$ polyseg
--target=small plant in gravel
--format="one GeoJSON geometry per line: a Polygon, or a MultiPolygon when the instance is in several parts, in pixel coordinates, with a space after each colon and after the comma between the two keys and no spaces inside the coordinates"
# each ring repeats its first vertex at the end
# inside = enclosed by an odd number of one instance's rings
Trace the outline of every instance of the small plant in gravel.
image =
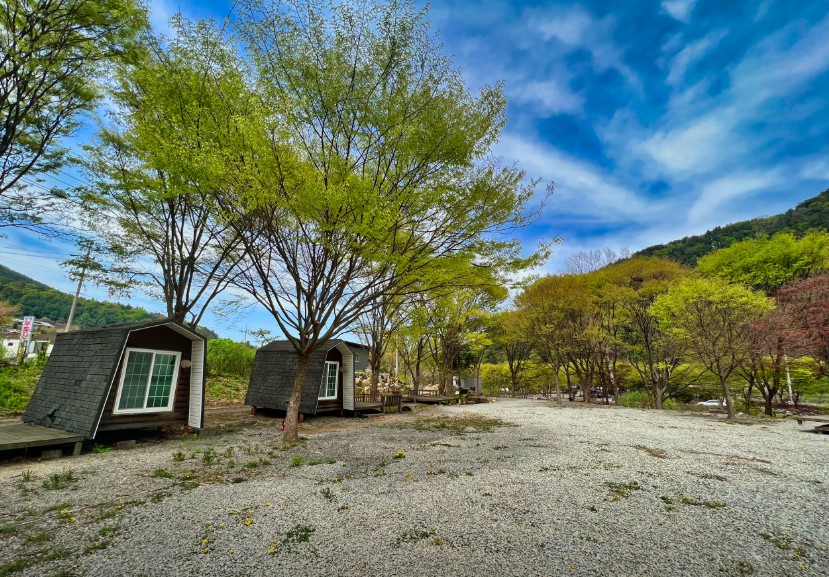
{"type": "Polygon", "coordinates": [[[394,459],[398,459],[397,460],[406,458],[406,455],[404,451],[403,450],[399,450],[395,453],[394,458],[394,459]]]}
{"type": "Polygon", "coordinates": [[[10,535],[14,534],[18,532],[18,528],[16,524],[10,523],[6,523],[8,524],[0,525],[0,535],[10,535]]]}
{"type": "Polygon", "coordinates": [[[167,497],[171,496],[171,493],[162,491],[159,491],[152,494],[149,499],[151,503],[159,503],[163,501],[167,497]]]}
{"type": "Polygon", "coordinates": [[[183,462],[185,459],[185,454],[181,451],[176,451],[172,456],[172,460],[175,462],[183,462]]]}
{"type": "Polygon", "coordinates": [[[297,455],[292,458],[290,462],[290,466],[293,467],[298,467],[302,465],[305,459],[301,456],[297,455]]]}
{"type": "Polygon", "coordinates": [[[104,537],[114,534],[118,532],[118,527],[111,526],[109,527],[102,527],[98,532],[99,536],[104,537]]]}
{"type": "Polygon", "coordinates": [[[330,502],[332,502],[336,500],[336,496],[330,488],[326,487],[319,491],[320,495],[324,498],[330,502]]]}
{"type": "Polygon", "coordinates": [[[47,542],[52,540],[54,536],[53,533],[45,532],[26,536],[25,541],[33,543],[42,543],[47,542]]]}
{"type": "Polygon", "coordinates": [[[28,483],[34,480],[36,478],[35,477],[34,473],[30,470],[26,470],[22,472],[21,477],[21,481],[24,483],[28,483]]]}
{"type": "Polygon", "coordinates": [[[107,509],[103,511],[96,517],[96,521],[104,521],[108,519],[113,518],[118,514],[119,508],[110,508],[112,509],[107,509]]]}
{"type": "Polygon", "coordinates": [[[104,445],[98,444],[100,443],[95,443],[92,447],[91,451],[95,454],[105,454],[111,450],[111,447],[108,447],[104,445]]]}
{"type": "Polygon", "coordinates": [[[154,478],[173,478],[174,476],[172,473],[163,468],[159,468],[154,470],[151,476],[154,478]]]}
{"type": "Polygon", "coordinates": [[[606,482],[605,485],[611,494],[611,501],[617,501],[623,498],[629,497],[633,491],[642,489],[637,481],[630,481],[625,483],[617,482],[606,482]]]}
{"type": "Polygon", "coordinates": [[[97,551],[102,550],[107,548],[111,543],[107,541],[103,541],[101,542],[92,544],[86,547],[83,552],[83,555],[89,555],[97,551]]]}
{"type": "Polygon", "coordinates": [[[678,495],[676,499],[679,503],[690,506],[702,506],[706,508],[712,509],[723,508],[727,505],[722,501],[718,500],[708,501],[699,500],[694,498],[683,495],[678,495]]]}
{"type": "Polygon", "coordinates": [[[642,445],[635,445],[635,448],[640,450],[646,453],[655,458],[667,459],[668,455],[666,451],[662,449],[657,448],[653,448],[642,445]]]}
{"type": "Polygon", "coordinates": [[[48,490],[61,490],[67,487],[71,482],[75,480],[73,470],[67,470],[62,472],[52,474],[48,478],[43,481],[43,487],[48,490]]]}
{"type": "Polygon", "coordinates": [[[282,540],[282,544],[290,549],[293,546],[302,543],[308,543],[312,535],[316,530],[314,526],[297,524],[293,528],[288,530],[285,534],[285,536],[282,540]]]}
{"type": "Polygon", "coordinates": [[[394,545],[398,547],[405,543],[414,543],[433,538],[437,536],[437,528],[432,526],[431,530],[417,529],[412,529],[401,534],[395,541],[394,545]]]}
{"type": "Polygon", "coordinates": [[[217,458],[217,454],[214,448],[210,448],[202,454],[202,463],[206,466],[210,466],[215,462],[217,458]]]}

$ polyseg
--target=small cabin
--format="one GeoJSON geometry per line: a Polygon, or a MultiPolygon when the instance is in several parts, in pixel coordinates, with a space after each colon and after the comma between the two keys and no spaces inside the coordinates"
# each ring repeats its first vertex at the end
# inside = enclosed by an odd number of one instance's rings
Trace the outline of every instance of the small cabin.
{"type": "MultiPolygon", "coordinates": [[[[368,348],[361,344],[335,339],[328,341],[311,354],[299,409],[299,413],[311,415],[323,412],[355,411],[355,371],[366,370],[368,363],[368,348]]],[[[255,409],[262,408],[286,411],[293,389],[297,363],[297,353],[289,341],[275,341],[257,350],[245,402],[255,409]]]]}
{"type": "Polygon", "coordinates": [[[63,430],[94,439],[99,432],[172,425],[202,429],[204,417],[206,339],[182,324],[169,320],[157,320],[139,323],[118,325],[58,334],[51,354],[22,418],[24,422],[63,430]]]}

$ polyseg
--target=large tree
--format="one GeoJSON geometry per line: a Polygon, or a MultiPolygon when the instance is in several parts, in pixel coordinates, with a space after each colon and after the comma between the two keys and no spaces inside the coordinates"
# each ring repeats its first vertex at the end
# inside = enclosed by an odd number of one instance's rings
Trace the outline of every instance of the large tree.
{"type": "Polygon", "coordinates": [[[690,276],[691,271],[672,261],[654,257],[634,257],[609,266],[600,273],[601,282],[597,285],[600,294],[601,308],[605,309],[603,329],[608,335],[611,344],[617,345],[619,351],[637,372],[656,408],[661,409],[666,395],[671,393],[680,384],[695,380],[695,376],[688,364],[682,365],[686,342],[682,336],[664,329],[653,314],[650,307],[658,296],[665,293],[675,283],[690,276]]]}
{"type": "Polygon", "coordinates": [[[384,295],[399,295],[445,285],[453,270],[468,270],[470,262],[483,271],[506,270],[519,262],[520,244],[509,232],[530,222],[525,207],[535,191],[516,167],[505,167],[488,154],[505,122],[503,86],[485,87],[477,98],[469,93],[458,70],[442,55],[424,17],[410,2],[335,4],[323,2],[276,2],[250,0],[241,7],[239,21],[246,52],[258,67],[257,91],[269,113],[267,131],[271,143],[257,157],[256,183],[244,197],[226,197],[223,207],[245,246],[247,269],[236,280],[269,311],[297,352],[297,371],[287,413],[285,439],[296,440],[299,403],[311,354],[325,342],[351,326],[384,295]]]}
{"type": "Polygon", "coordinates": [[[61,194],[43,194],[46,188],[31,179],[37,174],[54,172],[64,166],[68,158],[68,150],[60,146],[61,139],[71,134],[79,125],[81,114],[93,110],[101,94],[99,80],[109,62],[129,60],[139,52],[138,35],[148,25],[144,6],[136,0],[5,0],[0,11],[0,226],[36,224],[61,194]]]}
{"type": "Polygon", "coordinates": [[[734,417],[733,402],[729,382],[730,377],[750,355],[751,347],[749,336],[752,324],[773,308],[772,301],[760,293],[716,278],[704,279],[687,279],[671,287],[667,293],[658,296],[651,307],[651,312],[665,329],[675,331],[676,337],[686,339],[690,355],[718,379],[726,404],[729,420],[734,417]]]}
{"type": "Polygon", "coordinates": [[[87,147],[86,172],[94,184],[84,194],[90,225],[98,231],[98,255],[109,263],[95,277],[118,289],[140,288],[164,302],[170,318],[196,326],[210,303],[226,288],[240,255],[238,239],[229,225],[220,218],[215,199],[220,194],[228,194],[244,181],[235,161],[251,148],[251,141],[265,136],[259,129],[258,105],[248,87],[247,73],[233,46],[223,36],[223,32],[211,21],[189,22],[178,16],[171,22],[176,35],[169,41],[149,37],[145,57],[136,63],[117,68],[112,98],[117,107],[111,123],[101,128],[97,145],[87,147]]]}

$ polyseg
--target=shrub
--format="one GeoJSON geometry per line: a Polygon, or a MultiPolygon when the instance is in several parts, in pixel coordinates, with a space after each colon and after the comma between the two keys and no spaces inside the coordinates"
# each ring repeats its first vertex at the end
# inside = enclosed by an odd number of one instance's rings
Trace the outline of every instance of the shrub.
{"type": "Polygon", "coordinates": [[[252,368],[256,350],[251,346],[228,339],[210,339],[207,345],[207,369],[208,375],[227,375],[248,378],[252,368]]]}
{"type": "Polygon", "coordinates": [[[619,403],[621,406],[633,408],[649,408],[651,407],[649,396],[645,390],[636,390],[627,392],[621,395],[619,399],[619,403]]]}

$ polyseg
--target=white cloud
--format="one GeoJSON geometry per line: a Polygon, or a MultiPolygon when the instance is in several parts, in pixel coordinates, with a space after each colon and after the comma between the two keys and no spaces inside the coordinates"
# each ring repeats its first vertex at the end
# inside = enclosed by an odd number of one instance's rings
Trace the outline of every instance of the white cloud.
{"type": "Polygon", "coordinates": [[[531,81],[525,84],[517,83],[510,84],[510,96],[515,100],[539,105],[539,112],[543,114],[554,114],[563,112],[570,113],[578,113],[582,110],[584,102],[583,97],[573,92],[561,82],[553,80],[545,81],[531,81]]]}
{"type": "Polygon", "coordinates": [[[721,206],[740,200],[746,200],[753,194],[768,190],[780,181],[779,171],[769,170],[734,174],[711,181],[703,186],[700,194],[689,211],[689,222],[694,223],[700,223],[705,224],[719,221],[722,215],[721,206]]]}
{"type": "Polygon", "coordinates": [[[555,9],[545,18],[535,24],[545,40],[556,39],[570,46],[579,46],[585,43],[589,32],[595,28],[596,23],[590,14],[581,7],[575,6],[568,9],[555,9]]]}
{"type": "Polygon", "coordinates": [[[742,144],[732,140],[732,132],[735,122],[733,110],[726,109],[718,111],[675,128],[658,132],[643,142],[640,149],[660,163],[677,177],[681,177],[689,173],[700,173],[707,172],[721,163],[727,157],[733,157],[744,152],[742,144]]]}
{"type": "Polygon", "coordinates": [[[697,0],[663,0],[661,4],[662,10],[678,21],[688,22],[692,10],[697,0]]]}
{"type": "Polygon", "coordinates": [[[691,64],[698,60],[725,37],[725,31],[716,31],[709,34],[697,41],[689,44],[677,53],[670,62],[669,71],[667,78],[668,84],[677,84],[681,82],[685,73],[691,64]]]}
{"type": "Polygon", "coordinates": [[[515,135],[503,136],[495,150],[507,158],[516,159],[529,176],[542,178],[547,182],[555,182],[556,190],[548,209],[549,217],[554,219],[561,214],[566,214],[569,222],[583,217],[595,224],[608,223],[626,223],[647,222],[662,211],[662,205],[657,202],[646,201],[634,192],[615,182],[612,176],[604,173],[602,169],[572,157],[550,146],[515,135]]]}

